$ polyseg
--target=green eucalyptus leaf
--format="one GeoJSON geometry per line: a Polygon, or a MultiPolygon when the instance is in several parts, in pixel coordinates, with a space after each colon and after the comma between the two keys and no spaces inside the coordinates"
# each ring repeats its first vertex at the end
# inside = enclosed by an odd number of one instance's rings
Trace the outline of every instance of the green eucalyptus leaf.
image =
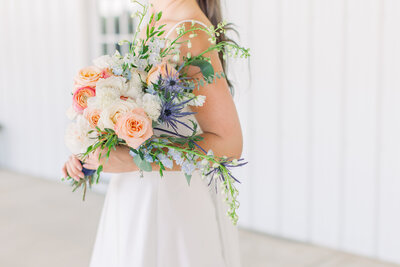
{"type": "Polygon", "coordinates": [[[192,61],[191,60],[190,65],[196,66],[200,68],[202,74],[206,80],[212,79],[214,76],[214,71],[213,67],[211,63],[205,60],[201,59],[196,59],[192,61]]]}
{"type": "Polygon", "coordinates": [[[144,159],[144,155],[142,151],[140,150],[138,150],[138,154],[143,161],[144,159]]]}
{"type": "Polygon", "coordinates": [[[192,175],[186,174],[185,172],[185,176],[188,184],[190,187],[190,183],[191,181],[192,175]]]}
{"type": "Polygon", "coordinates": [[[151,172],[152,171],[152,167],[150,163],[140,157],[140,155],[137,155],[133,157],[135,163],[138,167],[140,169],[147,172],[151,172]]]}
{"type": "Polygon", "coordinates": [[[153,128],[158,126],[160,124],[158,122],[154,121],[152,121],[152,126],[153,128]]]}

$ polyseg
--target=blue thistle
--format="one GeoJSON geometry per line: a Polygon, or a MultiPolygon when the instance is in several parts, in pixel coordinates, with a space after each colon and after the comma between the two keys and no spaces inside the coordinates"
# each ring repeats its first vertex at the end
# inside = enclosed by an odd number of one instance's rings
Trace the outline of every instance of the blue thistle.
{"type": "Polygon", "coordinates": [[[168,70],[167,66],[165,66],[166,70],[166,76],[164,77],[160,77],[160,84],[162,89],[167,93],[182,93],[184,90],[191,89],[191,87],[181,80],[179,76],[179,71],[174,73],[172,73],[168,70]]]}
{"type": "Polygon", "coordinates": [[[159,119],[161,123],[165,123],[167,126],[172,128],[176,133],[178,128],[177,124],[180,124],[188,128],[193,131],[192,127],[181,121],[179,120],[183,117],[195,114],[195,112],[184,112],[183,110],[186,104],[192,100],[192,98],[182,102],[175,102],[176,94],[169,99],[162,103],[161,112],[159,119]]]}
{"type": "Polygon", "coordinates": [[[168,76],[165,78],[163,78],[161,84],[162,84],[162,88],[167,92],[179,93],[183,91],[179,77],[175,76],[177,75],[171,75],[173,76],[168,76]]]}
{"type": "MultiPolygon", "coordinates": [[[[210,185],[214,179],[214,176],[218,176],[222,183],[223,181],[224,183],[225,179],[224,174],[219,166],[217,167],[213,168],[206,174],[204,175],[208,176],[212,176],[211,177],[208,185],[210,185]]],[[[223,162],[219,163],[222,165],[226,168],[229,169],[239,167],[247,164],[247,162],[241,162],[245,159],[243,159],[242,158],[237,160],[238,162],[237,164],[233,164],[230,160],[223,162]]],[[[234,177],[231,172],[232,171],[228,171],[228,175],[235,181],[239,183],[242,183],[234,177]]]]}

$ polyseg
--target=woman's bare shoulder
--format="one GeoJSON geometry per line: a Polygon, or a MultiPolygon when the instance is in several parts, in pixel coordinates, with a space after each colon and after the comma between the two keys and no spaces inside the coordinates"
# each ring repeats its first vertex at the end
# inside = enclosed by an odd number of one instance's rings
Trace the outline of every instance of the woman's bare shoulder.
{"type": "Polygon", "coordinates": [[[206,25],[204,26],[210,27],[212,24],[209,20],[205,15],[201,14],[202,15],[184,17],[178,20],[174,19],[161,19],[157,24],[161,25],[165,24],[165,35],[170,32],[170,34],[169,38],[173,38],[177,36],[175,29],[184,25],[186,29],[190,28],[191,27],[193,22],[199,25],[196,26],[201,26],[206,25]]]}

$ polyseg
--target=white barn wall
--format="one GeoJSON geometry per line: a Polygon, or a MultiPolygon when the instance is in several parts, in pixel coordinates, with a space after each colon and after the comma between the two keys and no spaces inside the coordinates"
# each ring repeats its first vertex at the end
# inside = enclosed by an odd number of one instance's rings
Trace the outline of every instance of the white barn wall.
{"type": "Polygon", "coordinates": [[[375,253],[374,243],[376,236],[375,221],[377,208],[377,192],[376,192],[378,153],[377,147],[378,143],[377,136],[379,130],[377,126],[378,118],[378,107],[380,98],[379,77],[379,70],[381,66],[379,60],[380,53],[379,49],[380,13],[382,1],[378,0],[350,0],[345,7],[347,14],[347,25],[345,38],[346,42],[346,56],[344,68],[346,72],[344,104],[345,115],[344,120],[345,151],[344,158],[344,202],[342,244],[347,250],[370,255],[375,253]]]}
{"type": "Polygon", "coordinates": [[[379,142],[379,153],[378,172],[379,182],[377,185],[378,194],[377,235],[376,245],[377,253],[379,257],[393,261],[400,262],[400,201],[399,197],[400,179],[400,144],[399,140],[400,132],[400,70],[400,35],[398,29],[400,22],[399,16],[400,10],[400,2],[396,0],[389,0],[384,2],[383,9],[383,31],[379,34],[382,39],[381,46],[381,54],[382,65],[380,71],[381,78],[380,82],[381,90],[379,111],[380,119],[378,127],[380,127],[379,142]]]}
{"type": "MultiPolygon", "coordinates": [[[[235,68],[231,68],[230,75],[235,87],[234,92],[236,102],[244,136],[251,136],[255,132],[252,123],[248,118],[253,114],[251,93],[250,95],[251,86],[249,64],[240,59],[236,60],[232,59],[228,64],[236,66],[235,68]],[[238,88],[246,88],[245,90],[241,90],[238,88]]],[[[255,188],[253,185],[255,181],[251,181],[250,179],[245,179],[242,184],[238,185],[240,193],[239,198],[243,212],[243,220],[241,220],[241,225],[245,227],[253,228],[255,219],[253,216],[253,201],[250,201],[254,195],[255,188]]],[[[238,7],[235,11],[237,16],[236,24],[240,24],[239,31],[242,39],[246,42],[251,39],[252,32],[247,29],[251,20],[250,11],[251,6],[244,2],[237,3],[238,7]]],[[[256,170],[252,169],[250,165],[246,165],[238,170],[235,170],[235,177],[247,177],[252,175],[256,170]]],[[[255,155],[251,150],[253,147],[249,145],[244,147],[243,156],[247,161],[251,161],[251,156],[255,155]]],[[[247,141],[251,142],[254,140],[249,140],[247,141]]]]}
{"type": "Polygon", "coordinates": [[[310,208],[309,196],[310,162],[309,150],[310,146],[310,118],[309,109],[311,105],[310,84],[310,68],[309,64],[310,52],[310,12],[309,1],[283,0],[281,10],[281,36],[282,40],[281,61],[281,89],[282,99],[280,105],[281,119],[281,161],[280,168],[282,188],[281,194],[281,232],[282,236],[303,240],[307,240],[310,208]]]}
{"type": "MultiPolygon", "coordinates": [[[[400,263],[400,113],[400,33],[400,3],[396,0],[299,0],[231,1],[227,3],[227,18],[237,24],[243,44],[251,47],[252,55],[249,69],[246,62],[233,61],[231,73],[236,85],[236,100],[240,114],[245,138],[245,155],[250,164],[237,175],[242,178],[240,220],[241,226],[271,234],[345,250],[400,263]]],[[[98,21],[90,18],[95,15],[94,0],[6,0],[0,2],[0,124],[4,126],[0,134],[0,166],[48,178],[59,179],[59,168],[67,154],[64,144],[65,111],[69,104],[72,79],[78,68],[89,63],[91,56],[99,53],[98,21]]]]}
{"type": "MultiPolygon", "coordinates": [[[[250,145],[250,140],[254,140],[251,146],[252,156],[248,167],[253,171],[243,178],[243,183],[252,185],[252,195],[256,198],[251,202],[252,212],[252,220],[251,227],[257,231],[280,233],[281,217],[281,189],[282,181],[280,171],[281,159],[280,155],[281,139],[281,125],[280,110],[282,97],[280,79],[281,71],[280,64],[280,53],[276,53],[281,47],[281,14],[277,11],[281,7],[280,0],[273,1],[263,1],[256,5],[251,5],[251,24],[258,22],[258,17],[264,17],[262,25],[266,39],[271,41],[258,42],[259,37],[251,27],[245,29],[252,32],[251,45],[251,53],[258,56],[250,58],[251,68],[251,87],[236,87],[237,91],[244,94],[251,92],[251,100],[249,105],[253,114],[262,114],[262,123],[255,123],[254,119],[259,119],[258,116],[254,118],[248,117],[242,119],[242,123],[251,124],[252,131],[250,135],[245,133],[245,137],[251,135],[252,139],[246,138],[245,147],[250,145]],[[261,157],[264,164],[253,164],[258,163],[257,158],[261,156],[257,151],[263,151],[261,157]],[[261,172],[265,175],[257,175],[261,172]],[[258,97],[254,98],[256,92],[258,97]]],[[[243,203],[249,203],[244,198],[243,203]]]]}
{"type": "Polygon", "coordinates": [[[323,1],[314,1],[312,9],[313,13],[312,23],[311,54],[310,62],[312,67],[311,88],[312,92],[311,119],[312,123],[311,130],[311,172],[312,182],[310,186],[311,208],[310,234],[309,239],[313,242],[332,247],[338,247],[341,231],[341,196],[343,166],[342,162],[344,147],[343,148],[342,120],[343,116],[344,74],[343,66],[345,49],[344,42],[344,1],[321,0],[323,1]],[[331,47],[335,47],[335,53],[331,53],[331,47]]]}
{"type": "Polygon", "coordinates": [[[242,1],[226,2],[230,21],[237,22],[240,29],[245,28],[251,37],[249,43],[252,50],[251,69],[252,80],[251,88],[236,88],[248,92],[251,111],[245,122],[253,131],[245,136],[245,143],[248,147],[251,173],[243,179],[249,188],[242,198],[243,207],[242,218],[245,227],[275,235],[317,244],[400,263],[400,235],[398,226],[400,222],[400,140],[399,136],[400,122],[399,49],[400,3],[395,0],[283,0],[260,1],[252,0],[245,3],[250,6],[251,25],[244,24],[241,17],[246,10],[241,7],[242,1]]]}
{"type": "Polygon", "coordinates": [[[67,154],[64,144],[64,131],[66,120],[65,111],[70,101],[70,93],[72,86],[72,78],[80,67],[88,63],[87,58],[88,50],[87,39],[84,35],[86,22],[81,7],[84,1],[76,0],[71,1],[47,0],[15,0],[11,1],[1,1],[0,16],[0,33],[1,69],[0,73],[1,89],[0,123],[3,127],[0,143],[1,166],[22,172],[54,179],[60,179],[60,167],[67,154]]]}

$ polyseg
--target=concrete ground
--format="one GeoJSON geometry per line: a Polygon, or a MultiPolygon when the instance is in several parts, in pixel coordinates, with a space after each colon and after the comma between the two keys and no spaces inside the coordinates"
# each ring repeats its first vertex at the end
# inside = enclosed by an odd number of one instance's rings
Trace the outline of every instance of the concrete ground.
{"type": "MultiPolygon", "coordinates": [[[[6,171],[0,169],[0,267],[88,267],[99,217],[104,197],[105,196],[91,192],[83,203],[77,193],[73,194],[70,187],[65,183],[60,183],[31,177],[6,171]]],[[[381,262],[328,249],[282,239],[241,229],[240,233],[243,267],[376,267],[400,266],[381,262]]]]}

